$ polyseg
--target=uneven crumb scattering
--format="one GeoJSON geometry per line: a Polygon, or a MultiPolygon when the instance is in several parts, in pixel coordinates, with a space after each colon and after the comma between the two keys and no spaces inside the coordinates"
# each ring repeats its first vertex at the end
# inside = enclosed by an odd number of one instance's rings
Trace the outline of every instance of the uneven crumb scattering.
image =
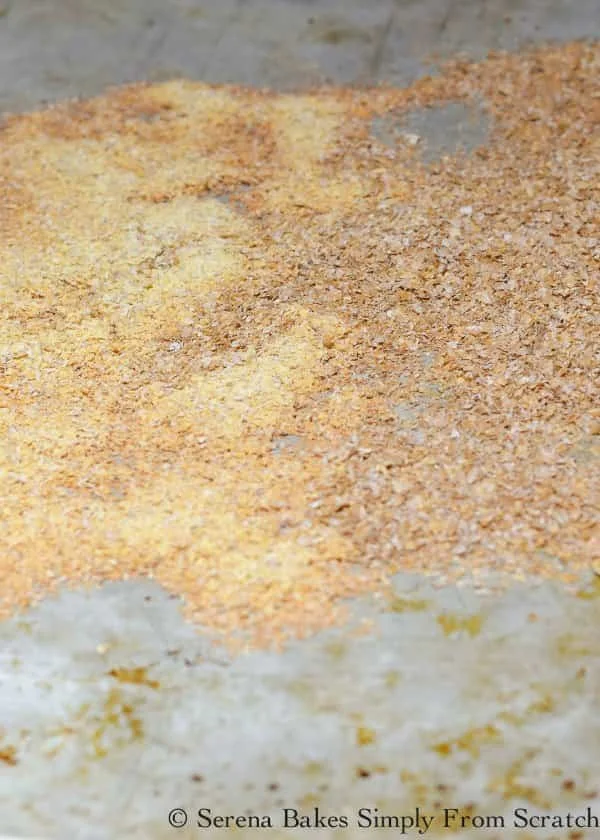
{"type": "Polygon", "coordinates": [[[497,55],[480,64],[453,63],[441,77],[423,79],[406,90],[321,90],[301,95],[284,95],[184,82],[122,88],[90,102],[72,103],[5,121],[0,136],[0,469],[2,612],[5,616],[63,584],[149,576],[185,596],[191,618],[226,634],[241,631],[261,646],[337,621],[345,597],[380,586],[399,570],[424,571],[442,582],[467,576],[484,586],[489,572],[507,581],[543,575],[568,583],[600,558],[599,238],[597,185],[600,181],[599,46],[577,43],[514,56],[497,55]],[[488,112],[492,136],[474,153],[423,164],[419,138],[400,133],[391,146],[372,134],[374,121],[452,102],[476,102],[488,112]]]}

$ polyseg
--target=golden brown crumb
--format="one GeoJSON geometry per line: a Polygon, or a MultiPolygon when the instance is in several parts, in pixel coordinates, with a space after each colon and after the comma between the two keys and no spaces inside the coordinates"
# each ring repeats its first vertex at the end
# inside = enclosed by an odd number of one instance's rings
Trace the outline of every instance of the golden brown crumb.
{"type": "Polygon", "coordinates": [[[600,557],[598,225],[594,192],[600,180],[599,102],[594,97],[600,62],[599,45],[576,43],[516,56],[499,54],[480,64],[453,63],[440,78],[425,78],[406,90],[324,90],[288,96],[184,82],[122,88],[90,102],[67,104],[7,121],[0,136],[0,358],[2,614],[7,615],[63,585],[149,575],[186,598],[189,617],[233,637],[240,630],[256,645],[274,644],[341,619],[344,597],[380,588],[400,569],[426,572],[442,582],[469,576],[484,585],[490,569],[510,580],[550,575],[568,584],[600,557]],[[483,99],[495,126],[489,143],[469,157],[448,158],[425,168],[411,138],[390,150],[368,132],[373,118],[448,101],[483,99]]]}

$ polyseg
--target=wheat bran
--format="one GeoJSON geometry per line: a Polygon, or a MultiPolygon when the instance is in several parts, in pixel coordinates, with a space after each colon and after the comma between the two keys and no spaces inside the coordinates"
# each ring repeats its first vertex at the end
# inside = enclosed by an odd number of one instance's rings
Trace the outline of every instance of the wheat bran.
{"type": "Polygon", "coordinates": [[[189,617],[230,636],[242,630],[254,645],[275,644],[340,620],[345,597],[380,588],[397,570],[423,571],[443,583],[468,575],[485,582],[489,570],[507,581],[552,576],[568,584],[600,558],[599,264],[600,46],[573,42],[516,56],[497,54],[482,63],[453,62],[440,77],[422,79],[406,90],[320,90],[295,96],[182,82],[116,89],[99,98],[5,120],[0,136],[0,426],[2,616],[7,615],[65,584],[149,576],[187,599],[189,617]],[[473,154],[421,165],[418,137],[389,149],[370,134],[373,119],[450,101],[483,101],[494,124],[490,141],[473,154]]]}

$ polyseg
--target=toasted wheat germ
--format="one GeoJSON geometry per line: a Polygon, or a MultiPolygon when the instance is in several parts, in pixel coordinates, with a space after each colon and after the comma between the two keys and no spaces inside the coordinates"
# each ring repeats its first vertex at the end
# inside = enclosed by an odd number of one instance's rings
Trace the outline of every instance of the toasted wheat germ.
{"type": "Polygon", "coordinates": [[[261,646],[337,621],[342,597],[378,588],[397,570],[419,570],[443,581],[501,573],[505,580],[551,575],[568,584],[599,557],[600,443],[598,330],[600,117],[595,87],[600,68],[599,45],[576,43],[515,56],[497,55],[480,64],[454,63],[439,77],[422,79],[406,90],[320,90],[297,96],[183,82],[125,87],[93,100],[8,119],[0,134],[1,504],[3,515],[0,562],[4,616],[66,583],[149,576],[186,598],[191,618],[228,634],[241,629],[261,646]],[[484,103],[493,129],[487,145],[425,167],[414,136],[387,146],[370,133],[375,119],[459,101],[484,103]]]}

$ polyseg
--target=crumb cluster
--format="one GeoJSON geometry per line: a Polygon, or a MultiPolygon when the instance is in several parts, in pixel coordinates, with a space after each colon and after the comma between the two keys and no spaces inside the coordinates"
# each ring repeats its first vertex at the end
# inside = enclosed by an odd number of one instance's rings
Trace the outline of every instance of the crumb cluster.
{"type": "Polygon", "coordinates": [[[398,569],[428,573],[439,583],[469,577],[485,587],[489,572],[504,581],[552,576],[568,585],[600,558],[600,384],[599,321],[600,47],[576,42],[516,56],[497,54],[480,63],[457,62],[406,89],[323,90],[291,95],[182,82],[117,89],[89,102],[69,103],[5,121],[0,134],[0,468],[2,614],[7,615],[63,584],[149,576],[185,598],[191,618],[233,638],[238,631],[260,646],[303,635],[339,619],[344,597],[379,589],[398,569]],[[373,135],[373,122],[456,101],[483,103],[493,127],[488,142],[474,151],[425,164],[420,155],[421,138],[408,133],[387,144],[373,135]]]}

